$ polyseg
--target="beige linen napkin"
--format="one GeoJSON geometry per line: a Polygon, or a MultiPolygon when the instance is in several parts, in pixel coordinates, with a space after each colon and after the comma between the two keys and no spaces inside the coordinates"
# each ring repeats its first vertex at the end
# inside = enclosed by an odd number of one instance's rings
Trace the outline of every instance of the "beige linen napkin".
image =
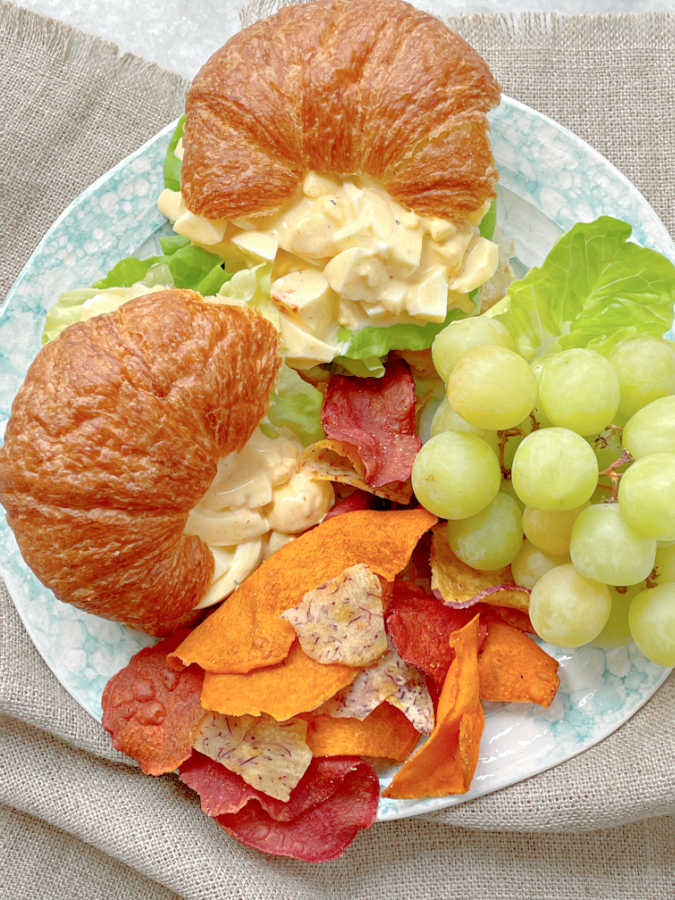
{"type": "MultiPolygon", "coordinates": [[[[0,896],[10,898],[261,897],[445,897],[461,893],[465,898],[552,897],[666,898],[672,895],[672,814],[675,809],[673,753],[675,680],[672,676],[654,698],[615,734],[588,752],[522,784],[431,817],[378,825],[360,836],[342,859],[318,866],[265,857],[232,841],[201,813],[194,796],[174,778],[149,779],[112,748],[105,733],[58,684],[31,644],[5,590],[0,583],[0,896]]],[[[181,112],[186,85],[178,78],[131,56],[118,57],[115,47],[0,1],[0,220],[3,224],[0,282],[1,298],[51,221],[82,189],[181,112]]],[[[468,17],[450,23],[486,56],[506,92],[563,122],[606,154],[638,185],[674,232],[675,170],[673,164],[675,15],[653,13],[631,17],[468,17]]],[[[258,11],[254,3],[244,13],[249,18],[258,11]]]]}

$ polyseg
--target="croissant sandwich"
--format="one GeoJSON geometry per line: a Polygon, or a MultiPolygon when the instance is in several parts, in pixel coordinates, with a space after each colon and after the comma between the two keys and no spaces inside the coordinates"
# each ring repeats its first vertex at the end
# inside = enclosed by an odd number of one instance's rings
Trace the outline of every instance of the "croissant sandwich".
{"type": "Polygon", "coordinates": [[[0,498],[27,564],[60,600],[159,636],[196,620],[201,608],[225,596],[274,548],[321,519],[334,500],[330,483],[310,481],[298,468],[303,446],[266,437],[256,427],[266,411],[281,359],[296,371],[341,364],[352,375],[373,372],[392,348],[422,349],[455,313],[475,311],[474,290],[490,278],[497,267],[497,247],[477,229],[493,198],[496,175],[489,144],[486,112],[499,101],[499,87],[479,55],[439,21],[398,0],[322,0],[286,9],[234,36],[198,73],[188,93],[184,131],[173,144],[181,178],[158,198],[183,247],[216,264],[198,286],[172,279],[141,282],[111,298],[97,294],[68,316],[34,361],[15,400],[0,455],[0,498]],[[243,277],[268,284],[266,318],[235,296],[243,277]]]}

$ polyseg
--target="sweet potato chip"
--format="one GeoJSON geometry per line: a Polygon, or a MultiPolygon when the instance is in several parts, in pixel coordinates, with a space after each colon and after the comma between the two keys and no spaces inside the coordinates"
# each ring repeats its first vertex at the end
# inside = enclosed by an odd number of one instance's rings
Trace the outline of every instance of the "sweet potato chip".
{"type": "Polygon", "coordinates": [[[319,805],[336,791],[347,773],[357,767],[363,761],[354,757],[323,757],[313,758],[303,776],[291,792],[289,800],[284,802],[257,790],[225,766],[194,750],[192,756],[180,766],[179,779],[199,794],[203,812],[211,817],[236,813],[250,802],[256,801],[274,821],[291,821],[310,809],[319,805]]]}
{"type": "Polygon", "coordinates": [[[465,793],[469,788],[477,762],[484,718],[479,696],[478,655],[478,615],[464,627],[450,636],[450,642],[456,655],[448,671],[438,704],[436,726],[428,739],[412,757],[405,762],[382,796],[401,798],[416,798],[465,793]]]}
{"type": "Polygon", "coordinates": [[[229,835],[246,844],[267,853],[291,857],[309,862],[322,862],[339,856],[352,841],[360,829],[367,828],[375,821],[379,799],[379,781],[373,768],[361,759],[356,767],[347,773],[335,791],[321,803],[289,821],[279,821],[255,803],[250,803],[236,814],[218,816],[215,820],[229,835]]]}
{"type": "Polygon", "coordinates": [[[485,572],[474,570],[457,558],[451,549],[446,536],[446,526],[442,525],[434,528],[431,545],[431,557],[432,589],[440,594],[441,599],[447,604],[466,602],[480,595],[480,601],[494,605],[514,608],[526,611],[529,609],[529,590],[515,585],[510,567],[492,572],[485,572]]]}
{"type": "Polygon", "coordinates": [[[229,674],[205,673],[201,702],[203,707],[229,716],[257,716],[264,712],[279,721],[284,721],[300,713],[313,710],[353,681],[359,675],[359,670],[351,666],[336,664],[327,665],[316,662],[304,653],[299,643],[295,642],[285,660],[277,665],[256,670],[246,674],[229,674]]]}
{"type": "Polygon", "coordinates": [[[158,775],[173,771],[191,755],[194,736],[205,713],[200,701],[203,672],[196,665],[175,672],[167,667],[167,654],[175,649],[188,632],[184,629],[148,648],[143,649],[134,655],[128,665],[110,679],[106,685],[102,696],[103,726],[112,736],[113,746],[138,761],[144,774],[158,775]]]}
{"type": "Polygon", "coordinates": [[[349,718],[338,718],[322,715],[308,715],[303,717],[308,723],[307,742],[314,756],[355,755],[389,759],[400,761],[406,759],[415,746],[420,735],[402,712],[385,702],[378,707],[363,721],[349,718]]]}
{"type": "Polygon", "coordinates": [[[408,510],[386,511],[364,510],[348,513],[329,519],[282,547],[249,576],[237,590],[184,640],[172,656],[186,664],[195,662],[208,672],[241,673],[282,662],[296,636],[292,626],[280,617],[280,613],[297,604],[306,592],[338,575],[350,566],[362,563],[390,582],[405,567],[418,540],[438,519],[422,508],[408,510]]]}
{"type": "Polygon", "coordinates": [[[397,503],[406,504],[410,502],[412,495],[412,486],[410,480],[382,485],[376,488],[368,484],[365,479],[365,469],[356,449],[350,445],[333,439],[323,439],[307,447],[301,457],[301,465],[318,480],[324,480],[350,485],[362,491],[397,503]]]}
{"type": "Polygon", "coordinates": [[[379,579],[362,563],[348,568],[338,576],[306,593],[298,605],[281,613],[281,617],[293,626],[302,648],[307,655],[318,662],[326,664],[335,663],[360,667],[367,666],[379,658],[387,650],[382,601],[382,589],[379,579]]]}
{"type": "Polygon", "coordinates": [[[406,482],[410,477],[413,461],[422,444],[415,432],[415,381],[405,360],[396,359],[389,363],[382,378],[361,378],[335,375],[331,377],[322,408],[322,424],[327,437],[349,444],[356,448],[365,470],[364,481],[375,489],[393,482],[406,482]]]}
{"type": "Polygon", "coordinates": [[[308,725],[302,720],[279,723],[267,717],[230,717],[211,713],[202,720],[194,742],[194,748],[242,777],[247,783],[266,794],[282,801],[287,801],[293,788],[297,785],[311,762],[312,754],[305,740],[308,725]]]}
{"type": "MultiPolygon", "coordinates": [[[[505,607],[483,604],[478,604],[471,609],[480,610],[481,618],[481,625],[485,624],[486,628],[490,628],[490,623],[495,620],[504,622],[512,627],[524,632],[532,634],[536,633],[532,625],[529,615],[526,611],[505,607]]],[[[482,651],[479,645],[479,653],[482,651]]]]}
{"type": "MultiPolygon", "coordinates": [[[[449,639],[451,634],[461,628],[476,615],[476,607],[458,610],[446,606],[437,598],[406,582],[397,580],[394,584],[392,600],[386,612],[386,629],[400,656],[407,662],[429,675],[440,689],[454,655],[449,639]]],[[[479,652],[488,634],[481,615],[479,630],[479,652]]]]}
{"type": "Polygon", "coordinates": [[[489,624],[487,641],[478,662],[481,699],[488,701],[507,702],[530,702],[545,706],[550,706],[559,685],[558,662],[546,653],[529,637],[521,631],[505,623],[494,620],[489,624]]]}

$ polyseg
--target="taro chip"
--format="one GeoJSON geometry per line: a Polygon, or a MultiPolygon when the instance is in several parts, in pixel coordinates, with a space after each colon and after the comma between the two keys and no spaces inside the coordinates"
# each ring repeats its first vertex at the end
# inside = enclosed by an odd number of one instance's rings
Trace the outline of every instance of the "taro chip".
{"type": "Polygon", "coordinates": [[[331,377],[322,408],[322,424],[327,437],[354,446],[364,466],[364,481],[375,489],[394,482],[406,482],[410,477],[413,461],[421,446],[421,442],[415,432],[415,410],[416,396],[414,379],[406,362],[400,358],[388,364],[383,378],[361,378],[335,375],[331,377]]]}
{"type": "Polygon", "coordinates": [[[510,567],[490,572],[483,572],[472,569],[456,557],[449,545],[445,526],[439,526],[432,531],[431,556],[432,590],[438,593],[445,604],[465,603],[472,600],[527,611],[529,607],[529,589],[515,585],[510,567]]]}
{"type": "Polygon", "coordinates": [[[339,856],[352,841],[360,829],[367,828],[375,821],[379,799],[379,781],[373,768],[361,759],[356,766],[347,773],[335,791],[320,804],[311,808],[289,821],[279,821],[255,803],[249,803],[237,813],[219,816],[214,820],[232,837],[258,850],[272,854],[286,856],[310,862],[322,862],[339,856]]]}
{"type": "Polygon", "coordinates": [[[308,723],[307,742],[314,756],[354,755],[403,761],[409,756],[419,739],[419,734],[404,714],[386,701],[378,707],[363,721],[350,718],[338,718],[314,713],[303,717],[308,723]]]}
{"type": "Polygon", "coordinates": [[[354,718],[362,721],[387,698],[409,682],[415,680],[418,673],[399,656],[393,647],[383,655],[374,666],[363,669],[349,687],[345,688],[321,706],[317,711],[324,714],[340,718],[354,718]]]}
{"type": "Polygon", "coordinates": [[[248,716],[237,718],[211,713],[202,721],[194,743],[194,748],[242,777],[245,782],[260,791],[282,801],[287,801],[293,788],[297,785],[311,762],[312,754],[306,742],[307,724],[301,720],[279,723],[265,716],[258,718],[248,716]]]}
{"type": "Polygon", "coordinates": [[[478,662],[481,700],[500,702],[530,702],[549,707],[559,686],[558,662],[546,653],[529,637],[521,631],[496,619],[489,624],[487,641],[478,662]]]}
{"type": "Polygon", "coordinates": [[[191,753],[194,736],[205,713],[200,701],[203,672],[195,665],[176,672],[168,668],[166,657],[186,635],[188,631],[184,629],[148,648],[143,649],[134,655],[128,665],[110,679],[106,685],[102,696],[103,726],[112,736],[113,746],[138,761],[144,774],[158,775],[175,770],[191,753]]]}
{"type": "Polygon", "coordinates": [[[382,590],[379,579],[362,563],[347,569],[337,577],[307,592],[297,606],[283,612],[280,616],[293,626],[303,650],[312,659],[322,664],[338,663],[349,666],[360,667],[366,666],[378,659],[387,650],[382,601],[382,590]]]}
{"type": "Polygon", "coordinates": [[[241,716],[266,714],[279,721],[287,720],[300,713],[311,711],[352,682],[358,676],[358,668],[338,664],[324,665],[308,657],[296,641],[285,660],[279,664],[244,674],[216,674],[207,672],[204,677],[201,699],[203,708],[231,716],[241,716]]]}
{"type": "Polygon", "coordinates": [[[434,711],[432,699],[425,678],[421,673],[417,673],[415,677],[407,682],[392,694],[387,697],[387,702],[404,713],[415,729],[422,734],[429,735],[433,731],[434,723],[434,711]]]}
{"type": "Polygon", "coordinates": [[[197,662],[206,672],[241,673],[276,664],[285,659],[295,638],[293,627],[281,617],[281,613],[298,604],[306,592],[339,575],[350,566],[362,563],[389,582],[406,566],[417,541],[438,519],[421,508],[392,511],[362,510],[348,513],[326,520],[282,547],[254,571],[237,590],[184,640],[172,656],[186,664],[197,662]]]}
{"type": "Polygon", "coordinates": [[[478,759],[478,754],[484,719],[479,694],[478,653],[478,615],[450,637],[455,656],[448,670],[438,704],[436,725],[428,740],[403,764],[382,796],[401,798],[434,797],[465,793],[469,788],[478,759]]]}
{"type": "Polygon", "coordinates": [[[306,448],[301,458],[301,464],[318,480],[326,480],[355,487],[361,492],[365,492],[397,503],[406,504],[410,502],[412,495],[412,486],[410,480],[392,483],[374,487],[365,481],[365,469],[356,449],[350,445],[337,440],[323,439],[306,448]]]}
{"type": "Polygon", "coordinates": [[[274,821],[290,821],[322,803],[335,792],[348,772],[356,768],[362,762],[359,758],[342,756],[338,757],[313,758],[305,773],[291,792],[289,800],[284,802],[257,790],[248,784],[238,775],[217,762],[195,750],[189,759],[180,766],[179,779],[199,794],[202,811],[211,817],[235,813],[254,800],[274,821]]]}

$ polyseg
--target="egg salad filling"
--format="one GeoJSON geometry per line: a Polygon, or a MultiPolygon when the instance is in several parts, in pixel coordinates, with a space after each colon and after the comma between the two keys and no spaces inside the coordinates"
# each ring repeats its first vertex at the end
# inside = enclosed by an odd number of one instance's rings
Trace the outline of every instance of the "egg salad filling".
{"type": "Polygon", "coordinates": [[[240,453],[233,453],[219,460],[217,473],[207,491],[190,513],[184,530],[186,534],[199,536],[211,549],[215,563],[212,580],[197,608],[208,607],[227,597],[262,561],[299,533],[318,523],[334,503],[334,494],[330,483],[316,480],[298,463],[303,447],[297,440],[281,435],[270,439],[258,427],[240,453]]]}
{"type": "MultiPolygon", "coordinates": [[[[285,360],[295,368],[304,369],[334,360],[341,353],[340,328],[355,330],[368,325],[385,327],[400,323],[443,322],[452,307],[468,313],[475,309],[469,294],[493,276],[500,262],[498,245],[480,235],[477,226],[489,207],[489,201],[460,225],[441,218],[423,217],[403,207],[373,180],[365,176],[326,177],[310,171],[293,201],[273,215],[226,220],[208,220],[187,210],[181,192],[165,188],[158,200],[159,209],[172,223],[175,232],[227,259],[238,256],[248,265],[263,262],[272,264],[271,297],[280,314],[280,326],[285,360]]],[[[180,141],[175,154],[182,159],[180,141]]]]}

